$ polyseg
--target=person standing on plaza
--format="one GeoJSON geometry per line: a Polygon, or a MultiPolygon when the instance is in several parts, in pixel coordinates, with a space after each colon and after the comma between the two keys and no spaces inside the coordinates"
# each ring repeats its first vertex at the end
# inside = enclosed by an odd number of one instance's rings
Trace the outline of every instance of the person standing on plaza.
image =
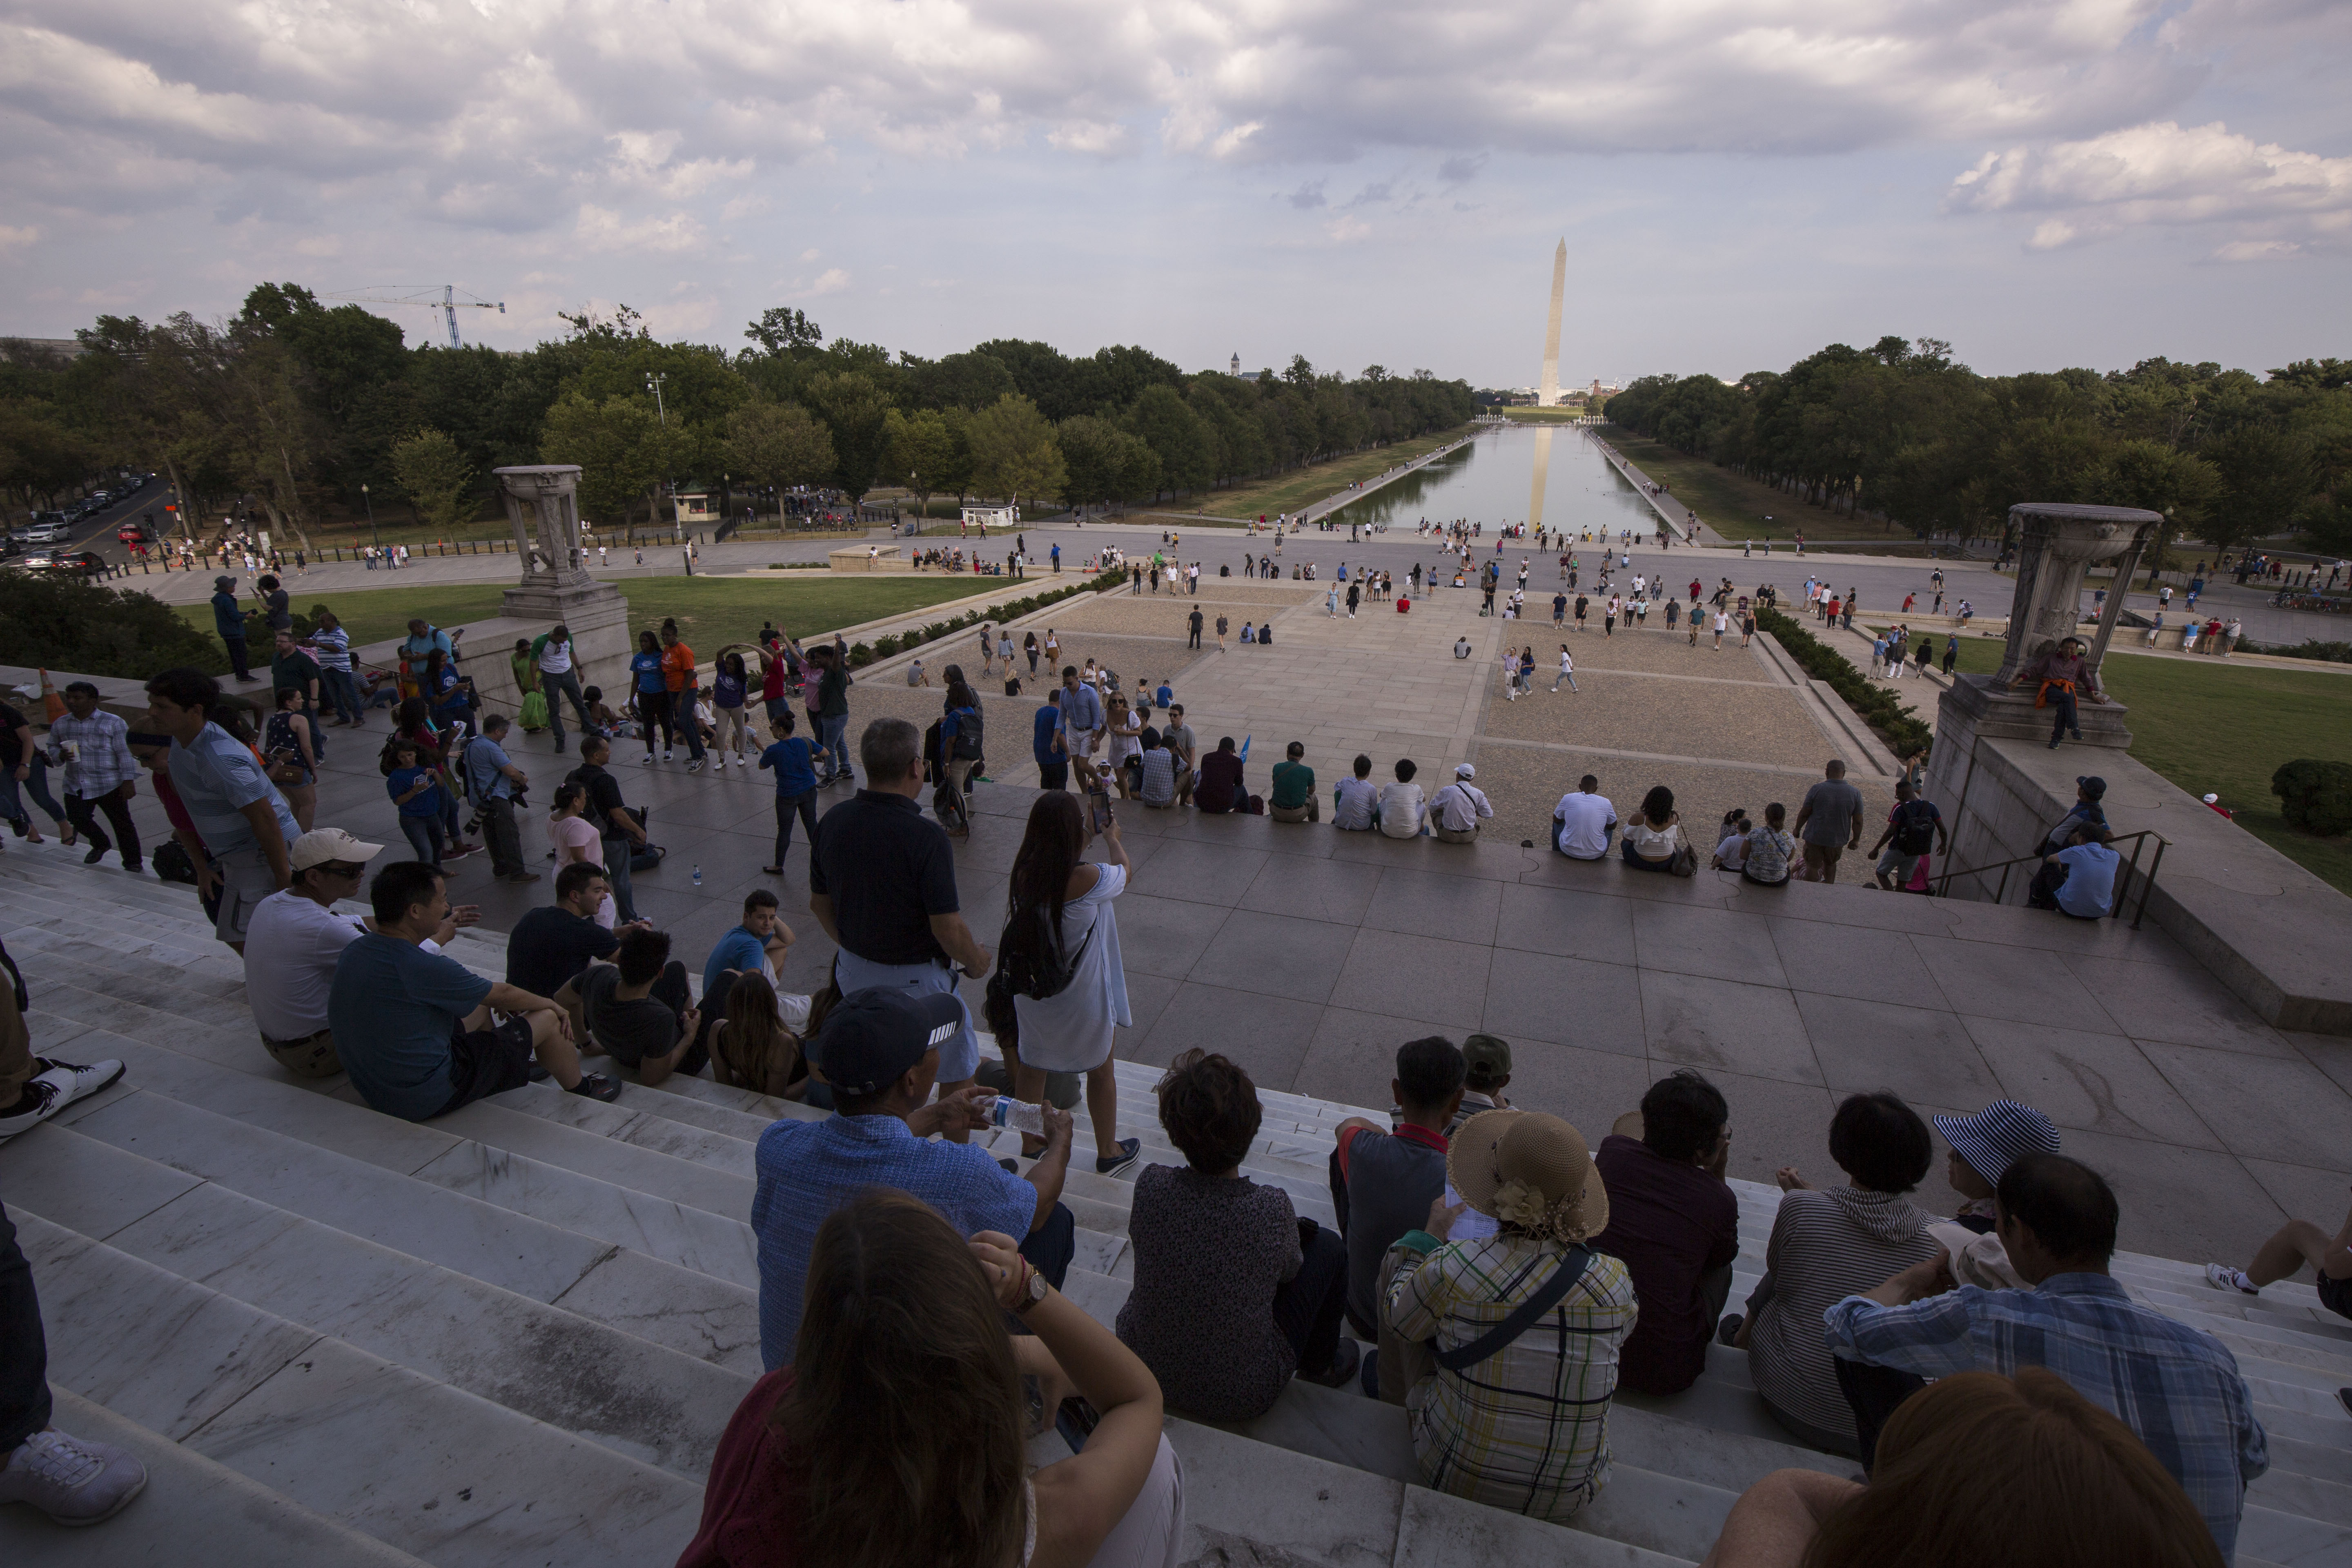
{"type": "Polygon", "coordinates": [[[560,755],[566,751],[566,737],[562,721],[562,701],[569,700],[583,732],[593,727],[578,676],[575,655],[568,626],[558,623],[533,646],[541,689],[545,698],[555,752],[560,755]]]}
{"type": "MultiPolygon", "coordinates": [[[[958,1033],[939,1046],[938,1080],[942,1097],[951,1097],[977,1075],[978,1047],[969,1014],[957,991],[957,971],[977,980],[990,972],[989,953],[976,942],[960,910],[953,856],[946,833],[918,805],[926,784],[920,731],[905,719],[883,718],[869,721],[860,739],[860,757],[868,783],[850,799],[835,805],[820,819],[814,833],[809,874],[811,910],[838,947],[832,977],[843,996],[876,986],[916,996],[938,993],[955,999],[963,1022],[958,1033]]],[[[948,1134],[961,1142],[969,1133],[960,1130],[948,1134]]]]}
{"type": "Polygon", "coordinates": [[[671,760],[674,741],[667,684],[663,671],[661,649],[657,635],[650,629],[640,631],[637,650],[630,658],[631,686],[645,750],[643,766],[654,763],[656,731],[660,731],[663,761],[671,760]]]}
{"type": "Polygon", "coordinates": [[[788,707],[777,715],[770,728],[773,740],[758,759],[758,767],[774,772],[776,833],[772,863],[761,868],[766,874],[782,876],[796,816],[814,846],[817,824],[814,803],[817,785],[815,764],[822,749],[793,734],[794,721],[788,707]]]}
{"type": "MultiPolygon", "coordinates": [[[[1188,648],[1196,650],[1201,648],[1204,617],[1196,601],[1187,618],[1189,632],[1188,648]]],[[[1033,632],[1030,636],[1031,665],[1033,674],[1035,668],[1034,637],[1033,632]]]]}
{"type": "Polygon", "coordinates": [[[73,681],[65,689],[66,712],[52,722],[47,736],[47,762],[63,764],[62,782],[68,819],[89,846],[84,864],[97,865],[110,848],[120,847],[125,868],[135,873],[143,869],[141,842],[127,803],[136,793],[137,763],[129,751],[125,721],[100,708],[99,689],[89,681],[73,681]],[[97,825],[92,812],[101,810],[116,833],[113,841],[97,825]]]}
{"type": "Polygon", "coordinates": [[[1076,667],[1065,667],[1062,671],[1063,686],[1058,703],[1058,749],[1066,761],[1083,768],[1089,761],[1108,725],[1101,696],[1092,684],[1079,681],[1076,667]]]}
{"type": "Polygon", "coordinates": [[[236,579],[232,575],[224,574],[215,578],[215,591],[210,600],[215,617],[215,628],[228,654],[236,679],[240,682],[251,683],[258,679],[250,672],[247,621],[236,595],[236,579]]]}
{"type": "Polygon", "coordinates": [[[202,671],[183,668],[164,671],[145,683],[150,703],[149,728],[172,737],[167,766],[173,788],[210,858],[197,862],[198,895],[206,900],[219,888],[215,933],[241,955],[254,910],[263,899],[291,885],[290,847],[301,836],[288,804],[268,780],[250,748],[229,734],[213,717],[223,703],[218,683],[202,671]]]}
{"type": "Polygon", "coordinates": [[[317,661],[323,704],[336,712],[336,727],[362,727],[364,710],[354,678],[350,637],[331,610],[320,607],[313,632],[301,645],[317,661]]]}
{"type": "Polygon", "coordinates": [[[514,809],[516,793],[528,785],[528,775],[507,754],[503,744],[511,726],[504,715],[493,713],[484,718],[481,733],[466,742],[459,756],[468,788],[481,817],[496,878],[517,884],[533,883],[541,877],[525,867],[514,809]]]}
{"type": "Polygon", "coordinates": [[[629,922],[637,920],[631,883],[633,855],[646,844],[646,835],[638,816],[625,805],[617,780],[609,771],[610,741],[602,734],[583,734],[580,764],[565,780],[581,787],[585,794],[584,817],[597,829],[619,921],[629,922]]]}
{"type": "Polygon", "coordinates": [[[1013,1071],[1015,1098],[1043,1106],[1048,1073],[1085,1074],[1099,1174],[1114,1174],[1139,1157],[1140,1139],[1118,1137],[1118,1083],[1110,1057],[1115,1027],[1132,1024],[1113,901],[1128,886],[1131,869],[1114,818],[1099,835],[1107,858],[1097,865],[1083,858],[1090,837],[1087,811],[1072,794],[1054,791],[1035,799],[1010,876],[1007,914],[986,996],[986,1016],[1013,1071]]]}
{"type": "Polygon", "coordinates": [[[49,792],[47,782],[47,763],[43,749],[33,741],[28,721],[14,704],[0,697],[0,809],[16,835],[36,844],[43,841],[22,801],[26,795],[51,817],[63,842],[69,846],[76,842],[76,833],[63,807],[49,792]]]}
{"type": "Polygon", "coordinates": [[[696,710],[698,683],[694,650],[684,641],[674,617],[665,619],[660,629],[660,669],[667,694],[667,710],[670,722],[685,732],[689,756],[687,773],[699,772],[706,763],[707,755],[696,710]]]}
{"type": "Polygon", "coordinates": [[[1826,764],[1824,781],[1811,786],[1801,805],[1794,831],[1803,847],[1802,879],[1833,884],[1839,861],[1843,850],[1859,847],[1863,826],[1864,801],[1859,790],[1845,780],[1846,763],[1834,758],[1826,764]]]}
{"type": "Polygon", "coordinates": [[[846,692],[849,681],[845,659],[837,647],[820,646],[811,655],[818,675],[812,710],[818,725],[815,738],[826,757],[826,772],[818,778],[821,786],[840,783],[855,786],[856,780],[846,750],[846,731],[849,718],[846,692]]]}

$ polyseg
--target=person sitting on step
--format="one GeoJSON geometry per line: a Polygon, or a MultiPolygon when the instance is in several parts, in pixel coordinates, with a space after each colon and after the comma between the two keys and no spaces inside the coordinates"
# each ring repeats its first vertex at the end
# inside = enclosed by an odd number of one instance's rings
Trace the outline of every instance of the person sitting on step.
{"type": "Polygon", "coordinates": [[[1589,1246],[1610,1221],[1610,1196],[1580,1132],[1557,1116],[1497,1109],[1473,1118],[1453,1142],[1444,1163],[1449,1193],[1432,1201],[1424,1225],[1402,1236],[1384,1258],[1381,1383],[1384,1397],[1404,1404],[1424,1484],[1444,1492],[1564,1524],[1601,1492],[1609,1478],[1608,1414],[1618,1384],[1619,1353],[1638,1316],[1633,1283],[1622,1262],[1589,1246]]]}
{"type": "Polygon", "coordinates": [[[1155,1089],[1161,1123],[1186,1166],[1146,1165],[1136,1178],[1129,1231],[1134,1259],[1134,1287],[1118,1315],[1118,1334],[1150,1368],[1171,1407],[1207,1420],[1249,1420],[1270,1408],[1294,1373],[1328,1387],[1344,1386],[1359,1372],[1360,1346],[1340,1334],[1347,1283],[1347,1247],[1340,1236],[1296,1215],[1288,1193],[1248,1179],[1240,1168],[1261,1126],[1262,1108],[1248,1073],[1226,1058],[1195,1049],[1179,1055],[1155,1089]]]}
{"type": "MultiPolygon", "coordinates": [[[[1019,1252],[1011,1236],[984,1229],[966,1239],[940,1213],[905,1192],[865,1187],[823,1215],[807,1255],[807,1313],[731,1417],[713,1456],[699,1527],[677,1568],[738,1568],[782,1563],[950,1564],[986,1568],[1154,1568],[1174,1563],[1184,1520],[1183,1468],[1162,1430],[1162,1397],[1145,1366],[1019,1252]],[[1033,1471],[1024,1445],[1056,1423],[1077,1452],[1033,1471]],[[1029,1331],[1008,1331],[1008,1314],[1029,1331]]],[[[908,1007],[940,999],[896,995],[908,1007]]]]}
{"type": "Polygon", "coordinates": [[[1640,1303],[1639,1321],[1622,1350],[1621,1373],[1623,1385],[1649,1394],[1673,1394],[1691,1386],[1705,1369],[1707,1348],[1728,1295],[1738,1246],[1738,1204],[1724,1178],[1731,1139],[1727,1104],[1719,1089],[1699,1074],[1684,1068],[1654,1082],[1643,1095],[1638,1113],[1622,1119],[1596,1153],[1596,1167],[1611,1196],[1611,1222],[1591,1245],[1626,1263],[1640,1303]]]}

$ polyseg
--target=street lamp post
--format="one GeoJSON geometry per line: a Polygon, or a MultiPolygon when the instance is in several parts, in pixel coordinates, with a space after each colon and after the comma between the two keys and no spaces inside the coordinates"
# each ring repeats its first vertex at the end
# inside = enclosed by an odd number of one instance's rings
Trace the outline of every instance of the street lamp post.
{"type": "Polygon", "coordinates": [[[380,550],[380,536],[373,515],[372,500],[367,483],[362,483],[362,487],[363,500],[371,530],[372,541],[376,548],[380,550]]]}

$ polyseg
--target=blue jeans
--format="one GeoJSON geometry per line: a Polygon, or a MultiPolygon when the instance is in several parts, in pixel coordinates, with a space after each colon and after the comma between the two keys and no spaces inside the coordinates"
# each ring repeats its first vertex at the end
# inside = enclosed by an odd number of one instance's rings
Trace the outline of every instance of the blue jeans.
{"type": "Polygon", "coordinates": [[[607,878],[612,888],[617,921],[624,924],[637,919],[633,899],[632,881],[632,858],[636,847],[635,841],[625,837],[606,836],[600,840],[607,878]]]}
{"type": "Polygon", "coordinates": [[[560,752],[565,748],[565,731],[563,726],[562,699],[568,699],[583,731],[591,724],[576,670],[551,672],[541,669],[541,678],[549,714],[550,725],[556,749],[560,752]]]}
{"type": "Polygon", "coordinates": [[[68,819],[64,807],[53,797],[47,784],[47,763],[28,741],[24,743],[27,777],[23,781],[16,780],[14,769],[0,769],[0,816],[21,826],[29,826],[30,818],[22,803],[23,795],[28,795],[53,820],[61,833],[67,829],[68,819]]]}
{"type": "Polygon", "coordinates": [[[1622,840],[1621,844],[1621,858],[1627,866],[1638,870],[1655,872],[1669,872],[1670,861],[1646,859],[1639,854],[1634,844],[1630,840],[1622,840]]]}
{"type": "Polygon", "coordinates": [[[847,759],[845,748],[848,714],[821,716],[822,744],[831,754],[833,771],[826,775],[826,783],[836,777],[854,778],[854,771],[847,759]]]}
{"type": "Polygon", "coordinates": [[[439,866],[446,841],[443,819],[438,814],[424,816],[403,815],[398,821],[415,853],[415,858],[427,865],[439,866]]]}
{"type": "Polygon", "coordinates": [[[16,1231],[4,1208],[0,1208],[0,1451],[9,1451],[49,1425],[52,1400],[46,1377],[46,1350],[42,1320],[30,1268],[17,1243],[16,1231]]]}
{"type": "Polygon", "coordinates": [[[326,668],[322,667],[320,676],[323,704],[340,719],[356,722],[362,715],[361,700],[352,673],[347,669],[326,668]]]}

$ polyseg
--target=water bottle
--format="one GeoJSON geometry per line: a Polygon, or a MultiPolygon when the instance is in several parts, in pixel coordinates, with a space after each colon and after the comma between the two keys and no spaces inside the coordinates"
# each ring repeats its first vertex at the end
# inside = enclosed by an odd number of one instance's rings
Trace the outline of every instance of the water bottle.
{"type": "Polygon", "coordinates": [[[691,877],[692,885],[698,888],[702,885],[703,878],[698,862],[692,867],[691,877]]]}
{"type": "Polygon", "coordinates": [[[1043,1106],[1016,1100],[1005,1095],[997,1095],[993,1100],[992,1119],[996,1127],[1010,1127],[1027,1135],[1040,1137],[1044,1135],[1043,1106]]]}

